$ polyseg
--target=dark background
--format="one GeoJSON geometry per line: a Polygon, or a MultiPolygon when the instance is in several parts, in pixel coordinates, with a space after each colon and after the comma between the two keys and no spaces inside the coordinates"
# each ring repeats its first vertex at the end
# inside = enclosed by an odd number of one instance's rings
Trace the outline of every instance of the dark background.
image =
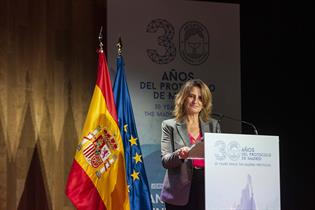
{"type": "MultiPolygon", "coordinates": [[[[278,135],[280,139],[281,209],[286,210],[306,210],[315,209],[314,196],[314,124],[312,120],[314,116],[313,92],[314,88],[314,34],[311,29],[314,25],[314,8],[313,3],[294,3],[252,2],[228,1],[240,4],[241,44],[242,120],[249,120],[254,123],[261,135],[278,135]]],[[[243,126],[243,133],[252,133],[251,128],[243,126]]]]}

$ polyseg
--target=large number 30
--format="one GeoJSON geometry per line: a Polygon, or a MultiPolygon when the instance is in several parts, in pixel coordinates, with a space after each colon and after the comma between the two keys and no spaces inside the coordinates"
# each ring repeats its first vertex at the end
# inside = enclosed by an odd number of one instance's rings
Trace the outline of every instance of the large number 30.
{"type": "Polygon", "coordinates": [[[156,33],[160,28],[164,31],[163,35],[158,37],[158,45],[166,49],[164,55],[160,55],[155,49],[147,49],[147,54],[151,60],[155,63],[162,64],[166,64],[171,62],[175,59],[176,55],[176,48],[174,43],[173,40],[175,32],[174,28],[168,21],[161,19],[155,19],[150,22],[147,27],[147,32],[152,33],[156,33]]]}
{"type": "MultiPolygon", "coordinates": [[[[195,21],[187,21],[181,28],[179,32],[179,48],[180,54],[183,60],[187,63],[191,65],[199,65],[203,63],[207,60],[209,53],[209,35],[207,29],[204,25],[199,22],[195,21]]],[[[158,36],[158,45],[165,49],[163,55],[159,54],[156,49],[148,49],[147,52],[148,57],[155,63],[160,64],[167,64],[171,62],[175,59],[176,55],[176,47],[174,43],[174,37],[175,31],[173,26],[167,21],[163,19],[155,19],[150,22],[147,27],[147,33],[156,33],[160,28],[163,32],[162,36],[158,36]]]]}

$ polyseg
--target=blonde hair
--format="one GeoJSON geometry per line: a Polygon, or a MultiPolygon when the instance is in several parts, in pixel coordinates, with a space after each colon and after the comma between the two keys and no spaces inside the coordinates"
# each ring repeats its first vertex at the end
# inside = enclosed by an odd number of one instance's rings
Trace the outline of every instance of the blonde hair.
{"type": "Polygon", "coordinates": [[[197,87],[200,88],[201,92],[201,99],[203,106],[199,115],[199,116],[204,122],[208,122],[209,120],[212,109],[212,95],[207,85],[199,79],[192,79],[194,80],[189,80],[181,87],[180,91],[176,94],[175,99],[175,107],[173,111],[173,115],[174,115],[177,122],[180,122],[184,120],[186,116],[185,103],[185,102],[191,91],[193,87],[197,87]]]}

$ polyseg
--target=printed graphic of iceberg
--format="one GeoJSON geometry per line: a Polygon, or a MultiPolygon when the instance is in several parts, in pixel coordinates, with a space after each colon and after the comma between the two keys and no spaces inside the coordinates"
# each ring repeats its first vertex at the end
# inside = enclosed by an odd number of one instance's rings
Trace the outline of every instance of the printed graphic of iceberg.
{"type": "Polygon", "coordinates": [[[252,180],[251,175],[248,174],[247,178],[247,182],[245,187],[241,192],[241,196],[240,203],[234,206],[231,210],[258,210],[256,207],[253,190],[252,185],[252,180]]]}

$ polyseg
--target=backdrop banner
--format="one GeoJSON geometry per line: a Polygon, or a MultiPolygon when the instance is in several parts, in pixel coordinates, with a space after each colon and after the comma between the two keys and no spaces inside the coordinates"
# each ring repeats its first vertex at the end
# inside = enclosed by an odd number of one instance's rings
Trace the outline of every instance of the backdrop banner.
{"type": "MultiPolygon", "coordinates": [[[[191,1],[141,0],[134,1],[114,0],[108,0],[107,37],[108,61],[112,79],[115,75],[117,51],[115,46],[120,36],[122,38],[123,46],[123,55],[125,59],[125,69],[140,141],[149,182],[154,209],[162,209],[164,205],[159,198],[163,177],[165,172],[162,168],[160,158],[160,148],[161,124],[162,120],[172,117],[173,101],[175,95],[185,81],[194,78],[199,78],[209,85],[214,97],[214,112],[224,113],[225,115],[240,118],[241,114],[240,50],[239,13],[239,4],[233,4],[191,1]]],[[[221,125],[223,132],[240,133],[240,123],[223,120],[221,125]]]]}

